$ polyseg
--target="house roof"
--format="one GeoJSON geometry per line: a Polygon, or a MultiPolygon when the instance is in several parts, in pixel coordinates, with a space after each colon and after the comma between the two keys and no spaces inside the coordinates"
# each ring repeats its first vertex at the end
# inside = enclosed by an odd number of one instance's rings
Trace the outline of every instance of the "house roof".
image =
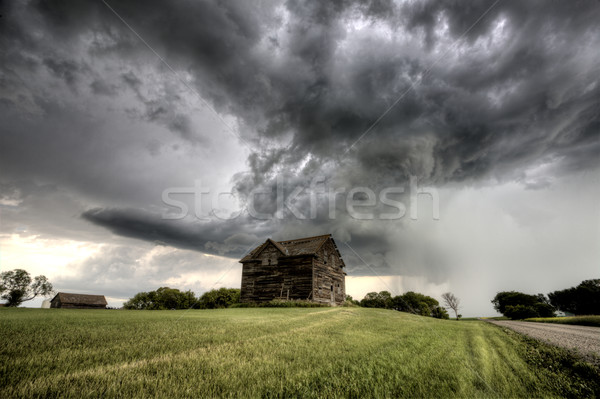
{"type": "Polygon", "coordinates": [[[273,244],[276,248],[280,250],[284,256],[315,255],[328,239],[329,241],[330,238],[341,260],[341,256],[331,234],[309,237],[283,241],[274,241],[270,238],[262,244],[253,250],[239,262],[244,262],[256,259],[263,249],[267,247],[269,243],[273,244]]]}
{"type": "Polygon", "coordinates": [[[53,301],[58,298],[62,304],[81,304],[85,305],[106,306],[107,302],[103,295],[93,295],[83,294],[65,293],[60,292],[51,300],[53,301]]]}

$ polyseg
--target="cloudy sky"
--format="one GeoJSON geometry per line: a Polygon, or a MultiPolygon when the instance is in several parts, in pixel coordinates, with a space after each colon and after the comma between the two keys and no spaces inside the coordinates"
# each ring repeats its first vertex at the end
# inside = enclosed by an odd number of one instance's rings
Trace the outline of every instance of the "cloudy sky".
{"type": "Polygon", "coordinates": [[[479,1],[462,4],[452,1],[180,1],[105,1],[13,1],[0,3],[0,270],[23,269],[48,276],[57,290],[105,294],[114,307],[138,292],[166,285],[199,293],[221,286],[240,287],[240,256],[267,238],[284,239],[332,233],[347,264],[347,292],[359,299],[368,291],[387,289],[396,295],[412,289],[437,297],[450,290],[463,300],[462,315],[495,315],[489,300],[501,289],[542,294],[600,276],[600,24],[600,1],[479,1]]]}

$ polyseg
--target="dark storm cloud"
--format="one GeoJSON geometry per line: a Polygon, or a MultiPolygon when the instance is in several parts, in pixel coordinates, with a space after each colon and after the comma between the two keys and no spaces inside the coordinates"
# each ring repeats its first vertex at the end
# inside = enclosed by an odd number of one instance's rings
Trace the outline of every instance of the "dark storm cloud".
{"type": "Polygon", "coordinates": [[[48,58],[43,60],[44,65],[57,77],[64,80],[69,86],[74,87],[77,79],[77,75],[79,74],[81,67],[75,63],[70,61],[58,61],[52,58],[48,58]]]}
{"type": "MultiPolygon", "coordinates": [[[[597,78],[589,73],[590,65],[576,61],[592,54],[598,43],[598,28],[594,16],[600,16],[598,2],[554,3],[479,1],[468,6],[436,1],[395,5],[390,2],[292,2],[285,5],[285,12],[272,3],[263,3],[261,8],[247,2],[218,3],[208,2],[156,4],[118,1],[112,7],[171,63],[192,73],[199,91],[223,111],[233,113],[245,122],[245,133],[260,142],[286,135],[293,137],[290,145],[281,149],[289,154],[273,161],[295,162],[294,154],[311,154],[324,159],[335,158],[364,132],[403,92],[409,91],[368,136],[363,145],[384,148],[365,150],[376,158],[359,155],[365,168],[391,145],[401,159],[422,133],[431,133],[436,148],[422,156],[434,158],[434,170],[406,170],[401,160],[390,163],[383,173],[415,173],[438,182],[479,178],[496,171],[505,175],[515,168],[523,167],[548,154],[570,157],[572,149],[588,145],[589,152],[577,153],[581,165],[596,154],[599,86],[583,90],[597,78]],[[372,27],[379,24],[395,37],[388,40],[366,35],[349,38],[352,21],[363,18],[372,27]],[[577,119],[577,124],[561,129],[555,127],[565,118],[577,119]],[[450,48],[456,39],[463,56],[453,57],[459,49],[450,48]],[[406,36],[421,41],[410,45],[402,41],[406,36]],[[504,37],[493,45],[494,35],[504,37]],[[447,22],[448,32],[440,31],[447,22]]],[[[33,3],[56,38],[94,33],[111,37],[113,51],[127,57],[120,42],[130,42],[132,34],[101,2],[87,5],[41,1],[33,3]]],[[[173,104],[168,95],[159,100],[146,99],[145,116],[189,137],[191,133],[186,117],[171,110],[173,104]]],[[[75,66],[68,60],[46,64],[68,83],[76,79],[75,66]]],[[[255,172],[258,176],[265,171],[262,164],[255,172]]],[[[136,80],[126,80],[134,88],[136,80]]]]}
{"type": "Polygon", "coordinates": [[[116,85],[108,83],[101,79],[95,79],[90,85],[90,87],[95,94],[108,96],[111,97],[115,96],[117,94],[118,88],[116,85]]]}
{"type": "Polygon", "coordinates": [[[227,222],[210,222],[204,223],[185,221],[166,220],[159,215],[137,209],[98,209],[87,210],[82,214],[83,218],[97,225],[105,227],[116,234],[161,244],[185,249],[202,250],[203,252],[231,257],[240,257],[255,246],[262,243],[265,231],[254,223],[244,226],[244,220],[238,220],[227,222]]]}
{"type": "MultiPolygon", "coordinates": [[[[177,65],[194,73],[199,91],[210,97],[219,109],[243,118],[246,133],[259,142],[291,135],[291,143],[266,155],[263,162],[249,161],[259,179],[268,167],[293,167],[308,153],[322,159],[335,159],[367,129],[404,91],[408,92],[356,149],[360,168],[374,168],[374,172],[398,176],[401,181],[409,173],[437,182],[471,180],[495,174],[500,178],[514,178],[513,173],[547,155],[566,157],[565,164],[575,169],[589,166],[598,150],[597,111],[600,86],[595,84],[593,49],[598,45],[598,28],[593,22],[599,14],[597,2],[579,2],[574,5],[485,1],[467,7],[450,2],[422,2],[396,6],[386,2],[368,6],[355,2],[295,2],[287,4],[284,15],[272,6],[259,10],[245,3],[195,3],[190,9],[177,3],[165,12],[164,7],[136,7],[134,2],[115,4],[115,10],[128,20],[135,21],[135,28],[177,65]],[[361,17],[373,26],[378,23],[398,38],[395,42],[365,35],[350,39],[349,24],[361,17]],[[425,165],[407,165],[405,154],[415,152],[425,165]],[[433,146],[419,152],[418,142],[425,133],[433,146]],[[423,42],[410,46],[398,40],[407,35],[423,42]],[[572,123],[562,128],[560,122],[571,119],[572,123]],[[446,21],[448,32],[438,32],[446,21]],[[161,30],[150,29],[157,24],[166,27],[161,30]],[[456,39],[459,49],[451,48],[456,39]]],[[[164,108],[150,104],[148,116],[159,115],[164,108]]],[[[174,115],[170,126],[185,130],[174,115]]],[[[109,17],[99,10],[96,17],[107,23],[109,17]]],[[[125,37],[131,33],[116,24],[125,37]]]]}

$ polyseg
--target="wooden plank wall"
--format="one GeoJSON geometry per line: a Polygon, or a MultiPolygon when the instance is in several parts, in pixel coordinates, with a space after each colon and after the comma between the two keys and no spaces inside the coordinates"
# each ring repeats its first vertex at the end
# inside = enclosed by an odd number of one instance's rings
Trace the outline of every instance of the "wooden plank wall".
{"type": "Polygon", "coordinates": [[[252,262],[244,264],[242,275],[242,279],[241,302],[259,302],[270,301],[274,299],[291,299],[295,300],[299,299],[304,300],[310,299],[312,288],[312,272],[311,257],[295,257],[282,260],[276,265],[264,265],[259,262],[252,262]]]}
{"type": "Polygon", "coordinates": [[[341,261],[331,241],[327,241],[317,254],[313,261],[314,263],[314,300],[318,302],[334,304],[339,305],[345,301],[345,273],[341,265],[341,261]],[[332,302],[332,286],[333,288],[333,303],[332,302]]]}
{"type": "Polygon", "coordinates": [[[82,305],[66,303],[65,304],[61,303],[56,303],[56,305],[52,304],[51,303],[51,308],[75,309],[106,309],[106,306],[100,305],[82,305]]]}
{"type": "Polygon", "coordinates": [[[310,299],[312,288],[312,271],[311,256],[284,257],[279,250],[270,243],[258,256],[258,261],[244,263],[242,277],[241,302],[263,302],[275,299],[298,299],[305,300],[310,299]]]}

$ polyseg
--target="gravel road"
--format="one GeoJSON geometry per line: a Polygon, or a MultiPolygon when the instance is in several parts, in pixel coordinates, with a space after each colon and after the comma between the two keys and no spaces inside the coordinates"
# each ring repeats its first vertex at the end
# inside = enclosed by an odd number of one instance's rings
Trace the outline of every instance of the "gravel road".
{"type": "Polygon", "coordinates": [[[598,365],[600,357],[600,327],[595,327],[532,322],[487,320],[488,322],[512,329],[518,332],[554,345],[576,351],[598,365]]]}

